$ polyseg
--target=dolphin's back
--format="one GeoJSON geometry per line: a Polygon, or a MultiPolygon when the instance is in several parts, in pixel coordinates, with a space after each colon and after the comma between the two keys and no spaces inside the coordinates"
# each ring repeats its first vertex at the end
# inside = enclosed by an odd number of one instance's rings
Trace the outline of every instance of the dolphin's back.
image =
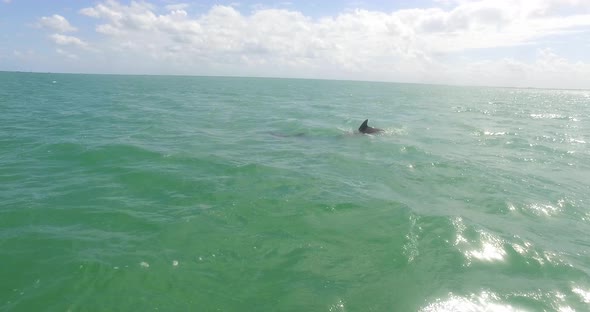
{"type": "Polygon", "coordinates": [[[361,125],[359,128],[359,132],[366,134],[377,133],[377,132],[381,132],[384,130],[377,128],[375,128],[368,126],[368,119],[366,119],[361,125]]]}

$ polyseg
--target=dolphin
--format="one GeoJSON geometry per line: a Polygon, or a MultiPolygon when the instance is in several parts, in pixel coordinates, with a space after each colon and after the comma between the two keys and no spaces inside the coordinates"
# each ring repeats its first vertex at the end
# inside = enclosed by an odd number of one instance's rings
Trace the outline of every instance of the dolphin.
{"type": "Polygon", "coordinates": [[[360,133],[366,134],[370,134],[382,132],[384,131],[383,129],[371,127],[367,125],[368,123],[368,119],[366,119],[361,125],[358,130],[359,130],[360,133]]]}

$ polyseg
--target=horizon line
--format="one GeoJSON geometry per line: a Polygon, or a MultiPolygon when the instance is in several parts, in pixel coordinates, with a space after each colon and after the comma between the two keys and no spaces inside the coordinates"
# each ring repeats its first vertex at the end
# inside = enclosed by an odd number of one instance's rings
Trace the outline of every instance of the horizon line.
{"type": "Polygon", "coordinates": [[[526,86],[512,86],[476,85],[449,84],[435,83],[413,82],[405,82],[381,80],[362,80],[346,79],[324,78],[293,77],[255,76],[223,75],[210,75],[188,74],[179,74],[129,73],[96,73],[74,72],[52,72],[34,71],[12,70],[0,70],[0,73],[40,74],[76,75],[118,76],[127,76],[170,77],[220,78],[259,79],[275,79],[310,80],[328,81],[351,82],[381,83],[398,84],[420,85],[429,86],[453,87],[476,88],[518,89],[549,90],[562,91],[590,91],[590,89],[574,88],[563,88],[555,87],[549,88],[526,86]]]}

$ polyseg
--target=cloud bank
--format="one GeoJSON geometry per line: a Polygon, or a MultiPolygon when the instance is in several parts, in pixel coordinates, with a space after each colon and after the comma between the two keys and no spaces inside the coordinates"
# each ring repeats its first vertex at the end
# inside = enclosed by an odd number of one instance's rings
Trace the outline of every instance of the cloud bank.
{"type": "Polygon", "coordinates": [[[49,17],[41,17],[39,20],[39,26],[56,31],[61,33],[70,32],[78,30],[70,24],[63,16],[56,14],[49,17]]]}
{"type": "Polygon", "coordinates": [[[79,14],[93,20],[95,35],[92,41],[62,34],[76,30],[63,16],[42,17],[38,23],[58,33],[50,36],[63,55],[88,71],[131,73],[223,75],[318,78],[488,85],[578,88],[590,88],[590,64],[561,57],[546,43],[549,39],[588,35],[590,28],[590,2],[582,0],[484,0],[480,1],[454,0],[440,1],[440,7],[383,12],[364,10],[348,10],[332,16],[312,18],[298,11],[281,9],[259,9],[244,13],[231,6],[216,5],[200,15],[189,15],[190,6],[186,4],[172,4],[162,7],[146,2],[132,2],[126,4],[113,0],[108,0],[80,10],[79,14]],[[509,51],[524,48],[534,50],[532,59],[514,58],[509,51]],[[480,56],[481,51],[492,51],[487,59],[480,56]]]}

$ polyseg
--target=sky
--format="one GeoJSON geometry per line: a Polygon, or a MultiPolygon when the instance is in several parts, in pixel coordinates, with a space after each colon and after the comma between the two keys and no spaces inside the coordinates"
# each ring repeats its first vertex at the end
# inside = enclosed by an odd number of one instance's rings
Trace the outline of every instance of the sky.
{"type": "Polygon", "coordinates": [[[269,77],[383,81],[414,83],[579,89],[590,89],[590,0],[505,0],[303,1],[218,1],[148,0],[134,1],[112,0],[0,0],[0,71],[19,71],[118,74],[152,74],[269,77]]]}

